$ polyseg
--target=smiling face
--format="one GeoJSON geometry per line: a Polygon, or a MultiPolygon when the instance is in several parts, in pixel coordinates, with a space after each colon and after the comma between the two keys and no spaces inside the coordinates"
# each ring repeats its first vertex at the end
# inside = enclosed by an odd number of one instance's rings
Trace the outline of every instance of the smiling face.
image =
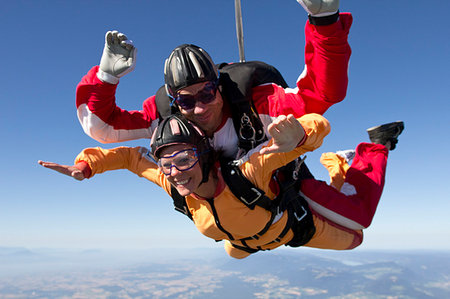
{"type": "MultiPolygon", "coordinates": [[[[223,115],[223,100],[221,95],[218,90],[215,94],[215,99],[211,102],[207,104],[203,103],[200,101],[196,101],[195,106],[193,109],[186,110],[180,107],[180,112],[188,119],[193,122],[201,128],[206,134],[206,135],[211,137],[222,121],[223,115]]],[[[202,82],[187,87],[180,90],[179,94],[186,95],[190,95],[194,96],[203,90],[207,82],[202,82]]]]}
{"type": "Polygon", "coordinates": [[[186,165],[188,157],[184,151],[193,149],[193,145],[181,144],[175,144],[163,148],[160,153],[160,161],[163,161],[162,166],[158,166],[163,173],[168,173],[167,168],[170,168],[170,174],[165,174],[166,178],[177,190],[181,196],[186,196],[195,192],[198,188],[202,181],[202,170],[198,162],[187,170],[181,171],[175,166],[177,165],[186,165]]]}

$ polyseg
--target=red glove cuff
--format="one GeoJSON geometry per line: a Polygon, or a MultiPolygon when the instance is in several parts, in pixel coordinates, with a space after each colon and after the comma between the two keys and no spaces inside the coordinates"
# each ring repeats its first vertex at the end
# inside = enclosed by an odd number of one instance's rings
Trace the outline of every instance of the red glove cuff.
{"type": "Polygon", "coordinates": [[[92,171],[89,165],[86,161],[81,161],[74,165],[74,166],[83,172],[84,177],[86,178],[90,178],[92,174],[92,171]]]}
{"type": "Polygon", "coordinates": [[[302,126],[303,132],[304,130],[304,135],[303,137],[297,145],[297,147],[301,146],[306,142],[307,136],[307,135],[304,129],[303,128],[302,126]]]}

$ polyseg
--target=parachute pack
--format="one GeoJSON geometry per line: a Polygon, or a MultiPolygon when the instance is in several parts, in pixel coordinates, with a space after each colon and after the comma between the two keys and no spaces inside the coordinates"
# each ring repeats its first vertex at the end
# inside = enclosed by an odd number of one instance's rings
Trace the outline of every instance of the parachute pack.
{"type": "MultiPolygon", "coordinates": [[[[252,100],[252,88],[266,83],[274,83],[286,88],[288,86],[281,74],[275,67],[260,61],[250,61],[248,62],[227,64],[227,63],[216,65],[220,73],[219,82],[220,91],[225,101],[230,105],[233,122],[238,138],[238,147],[246,152],[267,139],[263,126],[254,106],[252,100]]],[[[177,107],[171,104],[172,100],[167,94],[167,89],[163,86],[156,92],[156,103],[160,118],[161,119],[178,111],[177,107]]]]}

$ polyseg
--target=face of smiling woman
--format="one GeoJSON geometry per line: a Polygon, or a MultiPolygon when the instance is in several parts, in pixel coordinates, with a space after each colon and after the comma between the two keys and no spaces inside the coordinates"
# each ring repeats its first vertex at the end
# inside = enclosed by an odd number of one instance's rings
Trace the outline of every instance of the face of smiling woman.
{"type": "MultiPolygon", "coordinates": [[[[198,188],[202,180],[202,170],[198,161],[192,168],[182,171],[176,168],[173,163],[170,169],[170,174],[165,174],[168,181],[177,189],[178,193],[182,196],[186,196],[190,194],[195,192],[198,188]]],[[[163,148],[159,156],[164,159],[164,163],[168,165],[173,159],[180,159],[180,155],[183,155],[182,151],[187,150],[192,150],[193,146],[184,144],[176,144],[163,148]],[[180,153],[179,156],[175,154],[180,153]]]]}

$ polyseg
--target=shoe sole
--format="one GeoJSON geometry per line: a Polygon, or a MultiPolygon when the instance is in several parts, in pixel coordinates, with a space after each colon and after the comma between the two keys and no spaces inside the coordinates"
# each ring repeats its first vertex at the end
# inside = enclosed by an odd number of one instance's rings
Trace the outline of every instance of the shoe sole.
{"type": "Polygon", "coordinates": [[[404,128],[404,122],[402,121],[398,121],[373,127],[367,129],[367,131],[369,134],[374,131],[377,130],[379,130],[379,132],[387,131],[391,129],[398,128],[400,129],[400,131],[397,136],[398,137],[403,130],[404,128]]]}
{"type": "Polygon", "coordinates": [[[390,149],[391,151],[395,149],[397,144],[399,135],[403,132],[404,128],[404,121],[399,121],[377,126],[367,129],[368,135],[371,142],[386,145],[386,142],[390,141],[390,149]]]}

